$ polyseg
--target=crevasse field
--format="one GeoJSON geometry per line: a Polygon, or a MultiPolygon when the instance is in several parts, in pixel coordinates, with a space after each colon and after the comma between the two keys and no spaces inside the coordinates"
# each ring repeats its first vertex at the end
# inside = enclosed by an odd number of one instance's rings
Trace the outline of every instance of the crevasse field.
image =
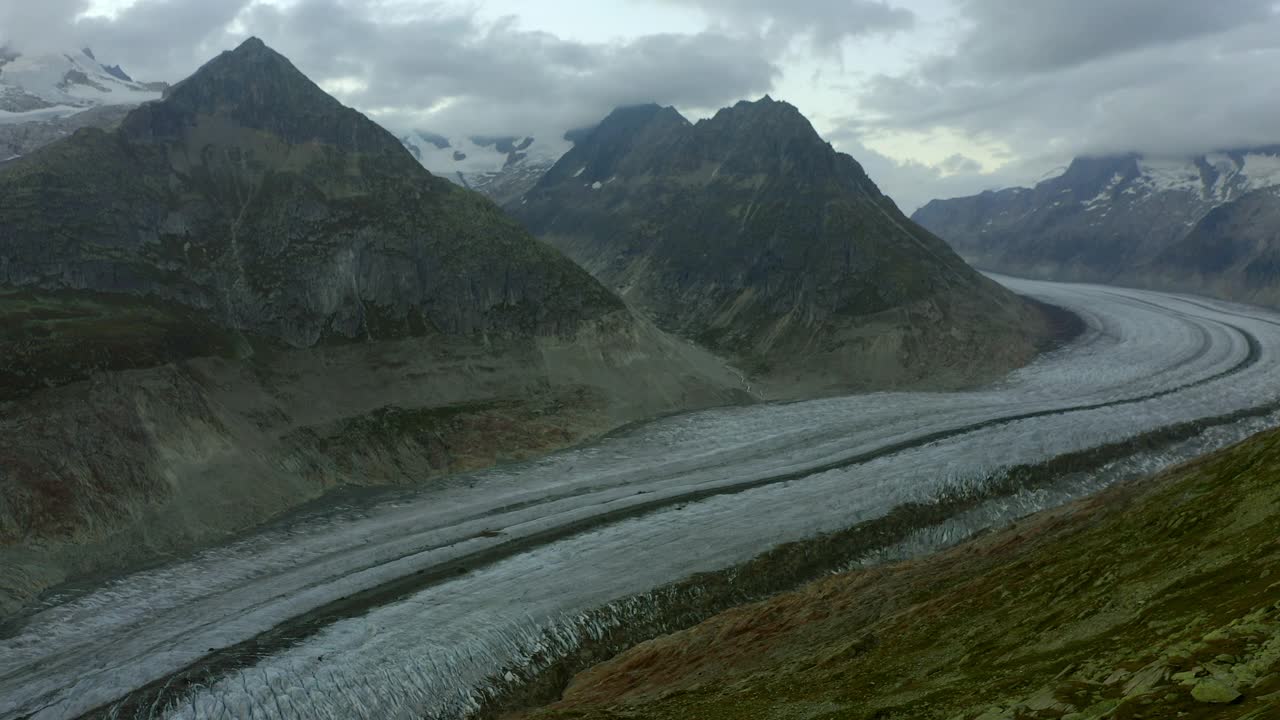
{"type": "MultiPolygon", "coordinates": [[[[724,409],[664,419],[543,460],[455,478],[448,484],[361,502],[334,503],[230,545],[96,588],[55,597],[0,643],[0,717],[68,718],[99,708],[126,716],[191,718],[456,717],[478,707],[493,680],[532,669],[592,633],[609,613],[582,614],[610,605],[622,623],[633,597],[693,573],[732,567],[776,545],[873,520],[900,505],[979,487],[1006,469],[1129,438],[1180,423],[1268,407],[1280,400],[1280,316],[1263,310],[1197,298],[1096,286],[1055,284],[998,278],[1016,291],[1071,309],[1089,326],[1079,339],[990,387],[963,393],[883,393],[796,403],[724,409]],[[201,659],[314,611],[314,621],[291,642],[264,646],[236,669],[119,712],[110,704],[201,659]],[[325,613],[324,608],[351,594],[421,575],[423,582],[357,613],[325,613]]],[[[1280,422],[1261,411],[1170,447],[1117,461],[1084,478],[987,502],[933,526],[920,528],[904,543],[847,562],[858,565],[927,551],[1014,517],[1069,500],[1134,472],[1150,470],[1280,422]]]]}

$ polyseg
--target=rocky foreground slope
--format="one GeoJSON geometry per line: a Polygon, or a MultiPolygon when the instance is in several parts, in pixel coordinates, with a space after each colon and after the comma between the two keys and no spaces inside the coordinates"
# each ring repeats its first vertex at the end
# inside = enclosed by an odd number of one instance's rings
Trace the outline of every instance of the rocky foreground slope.
{"type": "Polygon", "coordinates": [[[1280,432],[1274,431],[1153,478],[1034,516],[933,557],[835,576],[790,593],[724,613],[692,629],[652,641],[578,676],[558,704],[526,716],[539,719],[808,718],[830,720],[991,720],[1220,718],[1266,720],[1280,716],[1280,432]]]}
{"type": "Polygon", "coordinates": [[[932,201],[912,215],[915,220],[947,240],[966,259],[981,268],[1038,278],[1103,282],[1194,292],[1273,306],[1280,304],[1280,147],[1234,150],[1191,158],[1166,160],[1135,155],[1076,159],[1064,173],[1031,188],[1013,188],[966,198],[932,201]]]}
{"type": "Polygon", "coordinates": [[[488,200],[426,172],[394,136],[326,94],[261,41],[251,40],[213,60],[158,101],[132,110],[115,131],[86,129],[0,168],[0,587],[0,618],[43,589],[71,578],[142,562],[249,527],[341,484],[412,482],[560,447],[640,417],[743,399],[739,381],[719,360],[652,327],[573,262],[532,238],[488,200]]]}
{"type": "Polygon", "coordinates": [[[673,109],[655,105],[621,108],[582,136],[524,198],[508,207],[537,235],[569,255],[663,327],[733,358],[775,397],[890,385],[957,385],[992,376],[1030,357],[1044,330],[1043,318],[1024,302],[970,269],[938,238],[906,218],[851,157],[834,151],[793,106],[766,98],[740,104],[692,124],[673,109]]]}

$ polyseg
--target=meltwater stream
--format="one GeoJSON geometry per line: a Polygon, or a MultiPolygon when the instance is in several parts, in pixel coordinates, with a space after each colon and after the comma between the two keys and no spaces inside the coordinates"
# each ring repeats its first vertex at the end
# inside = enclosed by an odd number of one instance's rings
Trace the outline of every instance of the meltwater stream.
{"type": "MultiPolygon", "coordinates": [[[[490,676],[538,651],[540,628],[699,572],[731,567],[777,545],[879,518],[904,502],[927,501],[962,484],[983,482],[1005,468],[1031,464],[1186,422],[1269,406],[1280,400],[1280,317],[1268,311],[1198,298],[1096,286],[1054,284],[1000,278],[1016,291],[1077,312],[1089,327],[1079,339],[990,387],[963,393],[889,393],[708,411],[656,421],[593,445],[528,463],[456,478],[447,486],[416,490],[367,507],[334,508],[159,569],[128,575],[94,591],[52,600],[0,643],[0,717],[69,718],[108,705],[226,648],[237,647],[240,668],[129,708],[128,717],[438,717],[473,708],[490,676]],[[240,643],[278,626],[294,627],[290,640],[247,653],[240,643]],[[390,585],[396,587],[353,612],[341,600],[390,585]]],[[[1008,512],[979,508],[962,519],[971,525],[1007,520],[1008,512]]],[[[1260,429],[1273,421],[1259,416],[1238,432],[1260,429]]],[[[1070,498],[1064,492],[1035,501],[1041,505],[1070,498]]]]}

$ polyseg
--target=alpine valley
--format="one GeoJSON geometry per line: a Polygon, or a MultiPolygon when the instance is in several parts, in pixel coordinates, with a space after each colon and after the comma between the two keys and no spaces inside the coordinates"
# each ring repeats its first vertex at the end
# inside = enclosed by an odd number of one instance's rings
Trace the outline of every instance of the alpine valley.
{"type": "MultiPolygon", "coordinates": [[[[468,115],[477,97],[550,103],[567,118],[655,95],[688,100],[668,85],[630,82],[678,65],[682,87],[707,79],[698,57],[740,62],[736,49],[700,34],[686,63],[677,34],[577,47],[548,30],[518,30],[518,12],[477,36],[481,12],[443,25],[461,45],[418,33],[439,19],[402,19],[397,3],[250,3],[203,43],[265,28],[293,46],[304,19],[340,32],[306,38],[319,85],[260,39],[249,38],[172,86],[143,83],[88,51],[0,58],[0,720],[320,718],[810,718],[862,720],[1114,720],[1280,718],[1280,605],[1276,605],[1280,444],[1280,312],[1166,289],[1280,306],[1280,148],[1244,148],[1179,161],[1135,155],[1082,159],[1040,185],[930,203],[909,219],[852,156],[837,151],[794,106],[764,95],[692,123],[671,106],[623,104],[594,126],[557,135],[478,134],[509,114],[468,115]],[[584,82],[589,99],[547,90],[528,51],[584,82]],[[322,84],[383,118],[413,117],[421,129],[386,128],[326,92],[322,84]],[[513,36],[527,40],[491,67],[476,59],[513,36]],[[430,133],[430,120],[474,120],[475,133],[430,133]],[[392,29],[405,41],[362,56],[361,43],[392,29]],[[508,75],[476,96],[469,73],[508,75]]],[[[795,68],[762,56],[758,85],[716,81],[716,106],[795,68]]],[[[95,20],[79,29],[102,48],[120,25],[95,20]]]]}

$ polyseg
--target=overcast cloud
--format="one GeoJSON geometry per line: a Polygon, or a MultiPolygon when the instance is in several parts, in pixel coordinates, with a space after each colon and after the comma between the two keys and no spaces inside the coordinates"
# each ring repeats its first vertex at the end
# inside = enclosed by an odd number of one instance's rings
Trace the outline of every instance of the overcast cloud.
{"type": "MultiPolygon", "coordinates": [[[[1136,152],[1176,156],[1280,142],[1280,85],[1274,68],[1280,67],[1280,21],[1273,0],[1074,0],[1069,3],[1050,0],[964,0],[956,6],[967,25],[952,49],[933,52],[906,73],[876,75],[861,86],[857,114],[850,115],[833,134],[853,139],[905,131],[927,134],[945,129],[1004,148],[1010,163],[987,177],[938,163],[927,170],[940,173],[927,194],[944,197],[947,191],[972,192],[1019,177],[1023,183],[1076,155],[1136,152]]],[[[914,187],[899,194],[916,196],[914,187]]]]}
{"type": "Polygon", "coordinates": [[[323,84],[336,84],[344,101],[373,113],[386,124],[450,132],[536,134],[555,133],[597,121],[617,105],[653,101],[695,107],[717,106],[770,89],[778,70],[770,57],[762,56],[752,38],[705,31],[648,35],[620,42],[592,43],[564,40],[550,33],[523,30],[514,16],[485,22],[474,11],[430,4],[379,3],[369,0],[304,0],[286,8],[257,4],[241,18],[247,32],[275,39],[275,47],[323,84]]]}
{"type": "Polygon", "coordinates": [[[883,0],[805,0],[797,1],[761,0],[659,0],[671,4],[699,8],[716,20],[731,27],[745,28],[785,44],[798,36],[810,39],[822,50],[828,50],[846,39],[886,32],[909,30],[915,24],[915,14],[907,8],[891,5],[883,0]]]}
{"type": "Polygon", "coordinates": [[[1077,154],[1133,151],[1177,155],[1230,147],[1280,143],[1280,19],[1275,0],[656,0],[551,0],[545,3],[495,0],[0,0],[0,41],[30,52],[90,45],[105,62],[120,63],[137,78],[176,81],[222,50],[257,34],[343,100],[395,130],[422,129],[444,133],[553,134],[594,122],[618,105],[650,101],[671,104],[694,116],[766,92],[799,105],[835,145],[861,160],[873,177],[908,210],[935,196],[950,196],[1033,180],[1077,154]]]}

